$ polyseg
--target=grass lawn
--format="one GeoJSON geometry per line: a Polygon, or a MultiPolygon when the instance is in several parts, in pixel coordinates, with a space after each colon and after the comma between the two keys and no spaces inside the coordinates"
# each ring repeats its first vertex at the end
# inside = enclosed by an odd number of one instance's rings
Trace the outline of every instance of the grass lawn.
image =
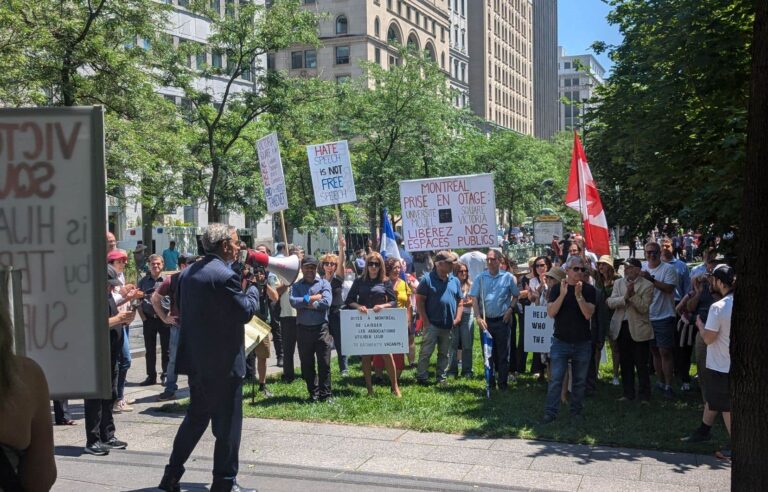
{"type": "MultiPolygon", "coordinates": [[[[689,393],[678,393],[678,401],[664,401],[655,391],[650,405],[642,406],[636,402],[617,402],[622,393],[620,387],[611,385],[611,364],[602,364],[596,397],[586,398],[583,424],[571,425],[567,407],[562,407],[558,419],[547,425],[538,424],[543,414],[546,386],[527,375],[520,376],[507,393],[494,392],[489,400],[485,396],[485,385],[478,341],[475,341],[474,378],[449,378],[447,386],[418,386],[415,381],[415,370],[405,369],[400,379],[401,400],[390,394],[388,382],[375,386],[375,396],[367,397],[359,362],[352,363],[349,377],[341,378],[335,358],[332,362],[333,404],[307,403],[306,385],[301,378],[287,385],[274,378],[267,382],[275,397],[266,399],[257,394],[253,400],[250,383],[244,387],[244,412],[245,416],[312,422],[331,422],[496,437],[510,437],[672,451],[712,453],[728,441],[721,418],[715,423],[713,441],[694,445],[681,442],[680,438],[688,434],[699,425],[702,411],[701,395],[697,387],[689,393]]],[[[185,401],[163,406],[166,411],[182,411],[185,401]]],[[[435,353],[432,359],[430,379],[434,380],[435,353]]]]}

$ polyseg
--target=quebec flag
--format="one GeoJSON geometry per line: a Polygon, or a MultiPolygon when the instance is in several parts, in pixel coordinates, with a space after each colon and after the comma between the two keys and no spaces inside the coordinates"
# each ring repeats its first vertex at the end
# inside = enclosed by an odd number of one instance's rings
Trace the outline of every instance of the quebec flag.
{"type": "Polygon", "coordinates": [[[398,247],[395,239],[395,235],[386,208],[383,208],[383,229],[380,244],[380,252],[385,259],[390,257],[394,258],[401,259],[398,247]]]}

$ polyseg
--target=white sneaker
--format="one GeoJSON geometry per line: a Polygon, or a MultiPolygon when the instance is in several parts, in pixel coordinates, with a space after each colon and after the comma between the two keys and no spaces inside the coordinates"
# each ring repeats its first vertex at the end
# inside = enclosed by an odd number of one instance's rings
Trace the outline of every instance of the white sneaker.
{"type": "Polygon", "coordinates": [[[124,412],[130,412],[134,410],[134,408],[124,399],[120,401],[121,409],[124,412]]]}
{"type": "Polygon", "coordinates": [[[620,384],[619,378],[617,377],[613,377],[612,384],[614,386],[619,386],[620,384]]]}
{"type": "Polygon", "coordinates": [[[121,400],[116,400],[113,405],[112,412],[114,414],[118,414],[122,413],[122,411],[121,400]]]}

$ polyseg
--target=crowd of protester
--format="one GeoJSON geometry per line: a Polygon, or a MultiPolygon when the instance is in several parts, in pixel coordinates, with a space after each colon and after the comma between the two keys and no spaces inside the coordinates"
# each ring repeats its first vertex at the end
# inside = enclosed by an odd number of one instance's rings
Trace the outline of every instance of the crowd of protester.
{"type": "MultiPolygon", "coordinates": [[[[393,395],[402,397],[399,378],[404,370],[413,370],[418,385],[449,385],[449,378],[474,378],[476,330],[492,334],[494,342],[491,360],[495,375],[490,383],[494,391],[506,392],[523,372],[548,385],[541,421],[544,425],[556,420],[565,403],[572,422],[580,423],[586,399],[598,390],[599,366],[605,348],[611,351],[611,384],[622,387],[620,401],[648,405],[654,397],[672,400],[696,386],[690,373],[692,359],[697,362],[697,380],[705,405],[701,425],[683,440],[697,443],[711,438],[711,429],[719,412],[730,432],[730,403],[728,392],[730,317],[735,276],[732,268],[718,259],[718,252],[690,234],[651,237],[644,242],[631,239],[629,259],[593,255],[577,233],[568,233],[561,239],[556,235],[546,252],[520,265],[500,248],[467,251],[460,256],[451,251],[409,253],[400,246],[401,259],[382,256],[371,243],[349,255],[344,239],[339,237],[339,250],[316,256],[305,255],[301,247],[276,243],[274,257],[299,256],[300,273],[292,285],[249,258],[247,244],[239,242],[227,252],[226,270],[237,278],[237,291],[259,301],[252,314],[271,326],[271,336],[261,341],[245,358],[244,378],[257,382],[261,398],[274,396],[267,387],[266,370],[273,346],[277,365],[282,367],[282,382],[295,380],[294,354],[297,350],[310,402],[333,402],[331,355],[335,349],[340,376],[346,378],[353,359],[342,352],[340,312],[344,309],[375,312],[396,307],[407,310],[408,352],[359,357],[368,395],[374,395],[374,385],[387,380],[393,395]],[[525,318],[535,306],[543,306],[554,321],[552,344],[547,353],[525,352],[525,318]],[[698,253],[704,262],[690,270],[687,263],[698,253]],[[436,349],[438,359],[433,369],[429,363],[436,349]],[[420,351],[416,350],[415,337],[421,337],[420,351]],[[636,258],[642,249],[644,261],[636,258]]],[[[174,243],[160,255],[132,252],[136,268],[144,271],[136,284],[125,281],[129,253],[117,248],[113,234],[107,234],[110,352],[113,389],[110,399],[85,400],[86,453],[104,455],[128,445],[116,437],[114,414],[133,411],[132,402],[125,394],[125,381],[131,362],[129,326],[139,315],[146,349],[143,386],[164,385],[159,401],[176,399],[179,345],[185,334],[179,297],[181,270],[216,253],[207,251],[207,257],[177,253],[174,243]],[[160,339],[160,362],[156,358],[158,335],[160,339]]],[[[74,425],[65,401],[55,401],[55,424],[74,425]]],[[[272,256],[271,245],[259,244],[254,250],[272,256]]],[[[0,390],[10,391],[7,381],[0,390]]]]}

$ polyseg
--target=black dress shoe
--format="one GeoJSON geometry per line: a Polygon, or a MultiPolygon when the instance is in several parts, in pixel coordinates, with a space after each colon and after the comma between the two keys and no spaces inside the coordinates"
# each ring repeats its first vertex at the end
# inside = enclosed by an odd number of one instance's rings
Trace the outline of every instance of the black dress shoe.
{"type": "Polygon", "coordinates": [[[257,492],[256,489],[244,488],[239,486],[236,482],[228,480],[214,480],[210,488],[210,492],[257,492]]]}
{"type": "Polygon", "coordinates": [[[156,377],[147,377],[145,380],[139,383],[139,386],[148,386],[157,384],[157,380],[156,377]]]}
{"type": "Polygon", "coordinates": [[[176,478],[171,475],[166,473],[162,478],[160,484],[158,485],[158,489],[168,492],[180,492],[181,490],[179,483],[179,479],[176,478]]]}

